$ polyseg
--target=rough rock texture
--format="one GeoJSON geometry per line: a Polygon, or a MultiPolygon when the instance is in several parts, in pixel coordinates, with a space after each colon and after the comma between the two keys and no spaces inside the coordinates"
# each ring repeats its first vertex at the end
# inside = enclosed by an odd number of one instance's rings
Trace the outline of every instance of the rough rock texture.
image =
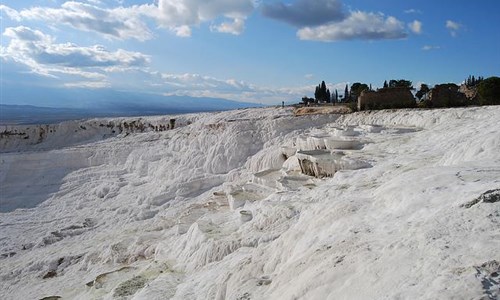
{"type": "Polygon", "coordinates": [[[468,103],[467,98],[465,94],[459,90],[458,86],[454,84],[442,84],[440,85],[436,85],[429,93],[429,100],[432,107],[443,107],[464,106],[468,103]]]}
{"type": "Polygon", "coordinates": [[[478,100],[478,90],[477,86],[468,87],[467,85],[463,84],[462,84],[459,89],[459,92],[463,93],[469,101],[474,101],[478,100]]]}
{"type": "MultiPolygon", "coordinates": [[[[73,125],[62,126],[39,144],[1,144],[12,151],[0,153],[0,300],[35,299],[56,296],[66,299],[173,299],[181,300],[238,299],[498,299],[500,294],[499,273],[500,251],[500,203],[497,199],[500,177],[500,105],[451,109],[370,111],[343,115],[309,115],[295,118],[291,108],[265,108],[177,116],[174,130],[125,133],[103,139],[101,130],[92,135],[89,121],[83,124],[87,129],[74,132],[73,125]],[[330,167],[364,161],[372,166],[364,169],[334,169],[333,177],[317,178],[301,174],[297,147],[308,154],[325,145],[324,137],[357,139],[366,142],[361,149],[344,149],[342,159],[325,158],[330,167]],[[468,209],[461,205],[479,197],[483,200],[468,209]]],[[[144,117],[149,124],[168,124],[169,117],[144,117]]],[[[116,124],[124,119],[110,120],[116,124]]]]}
{"type": "Polygon", "coordinates": [[[415,102],[412,92],[407,88],[384,88],[377,91],[363,91],[358,98],[358,110],[377,109],[398,108],[415,107],[415,102]]]}
{"type": "Polygon", "coordinates": [[[339,105],[335,106],[327,106],[305,107],[301,107],[294,110],[294,115],[297,116],[309,115],[320,114],[344,114],[349,113],[352,111],[346,106],[342,105],[339,105]]]}

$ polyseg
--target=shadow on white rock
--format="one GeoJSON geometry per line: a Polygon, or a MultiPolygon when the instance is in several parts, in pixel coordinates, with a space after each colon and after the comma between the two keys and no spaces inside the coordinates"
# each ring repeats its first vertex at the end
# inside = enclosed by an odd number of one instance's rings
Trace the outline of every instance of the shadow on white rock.
{"type": "Polygon", "coordinates": [[[333,152],[326,150],[315,150],[311,151],[298,151],[296,155],[300,165],[302,173],[319,178],[326,177],[332,177],[338,170],[354,170],[372,167],[369,163],[363,161],[345,157],[344,153],[340,152],[333,152]]]}

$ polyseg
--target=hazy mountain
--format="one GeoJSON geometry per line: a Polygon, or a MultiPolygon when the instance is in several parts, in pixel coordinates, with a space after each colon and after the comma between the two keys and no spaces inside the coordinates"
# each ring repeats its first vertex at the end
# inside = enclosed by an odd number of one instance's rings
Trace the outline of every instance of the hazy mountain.
{"type": "Polygon", "coordinates": [[[128,116],[174,114],[184,113],[228,110],[249,107],[257,107],[262,105],[254,103],[240,102],[217,98],[180,96],[165,96],[154,94],[105,90],[68,89],[66,90],[50,88],[12,88],[6,87],[3,91],[4,96],[0,105],[0,124],[13,123],[52,123],[72,119],[109,116],[128,116]]]}

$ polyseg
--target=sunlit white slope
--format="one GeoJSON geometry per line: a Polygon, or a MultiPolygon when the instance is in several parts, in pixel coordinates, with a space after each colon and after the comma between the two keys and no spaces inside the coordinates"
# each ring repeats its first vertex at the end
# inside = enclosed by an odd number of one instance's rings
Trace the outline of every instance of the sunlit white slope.
{"type": "MultiPolygon", "coordinates": [[[[319,116],[293,117],[288,109],[254,109],[177,117],[175,130],[113,133],[101,132],[84,138],[68,137],[68,146],[64,146],[65,135],[57,134],[35,145],[19,142],[3,142],[5,152],[1,154],[0,182],[3,211],[0,215],[0,293],[3,299],[40,299],[47,296],[59,296],[70,299],[279,299],[492,298],[499,296],[500,203],[479,198],[486,191],[500,188],[500,107],[483,107],[445,110],[402,110],[319,116]],[[352,125],[363,145],[361,149],[343,151],[347,159],[364,162],[369,168],[339,171],[331,178],[317,179],[296,174],[298,165],[292,152],[287,160],[283,153],[297,146],[297,138],[332,136],[344,125],[352,125]]],[[[140,120],[151,125],[167,123],[170,118],[151,117],[140,120]]],[[[85,134],[102,119],[77,123],[87,128],[85,134]]],[[[132,119],[112,119],[105,122],[130,123],[132,119]]]]}

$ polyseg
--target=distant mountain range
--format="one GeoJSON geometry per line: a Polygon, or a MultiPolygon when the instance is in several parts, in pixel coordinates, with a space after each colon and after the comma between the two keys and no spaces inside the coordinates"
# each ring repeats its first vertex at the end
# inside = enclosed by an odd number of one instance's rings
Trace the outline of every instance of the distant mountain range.
{"type": "Polygon", "coordinates": [[[166,96],[145,93],[123,92],[111,90],[96,90],[72,89],[65,90],[45,88],[41,90],[38,88],[33,90],[27,89],[8,90],[4,89],[2,101],[0,105],[0,124],[29,124],[54,123],[69,120],[96,117],[158,115],[218,111],[262,106],[256,103],[240,102],[217,98],[180,96],[166,96]]]}

